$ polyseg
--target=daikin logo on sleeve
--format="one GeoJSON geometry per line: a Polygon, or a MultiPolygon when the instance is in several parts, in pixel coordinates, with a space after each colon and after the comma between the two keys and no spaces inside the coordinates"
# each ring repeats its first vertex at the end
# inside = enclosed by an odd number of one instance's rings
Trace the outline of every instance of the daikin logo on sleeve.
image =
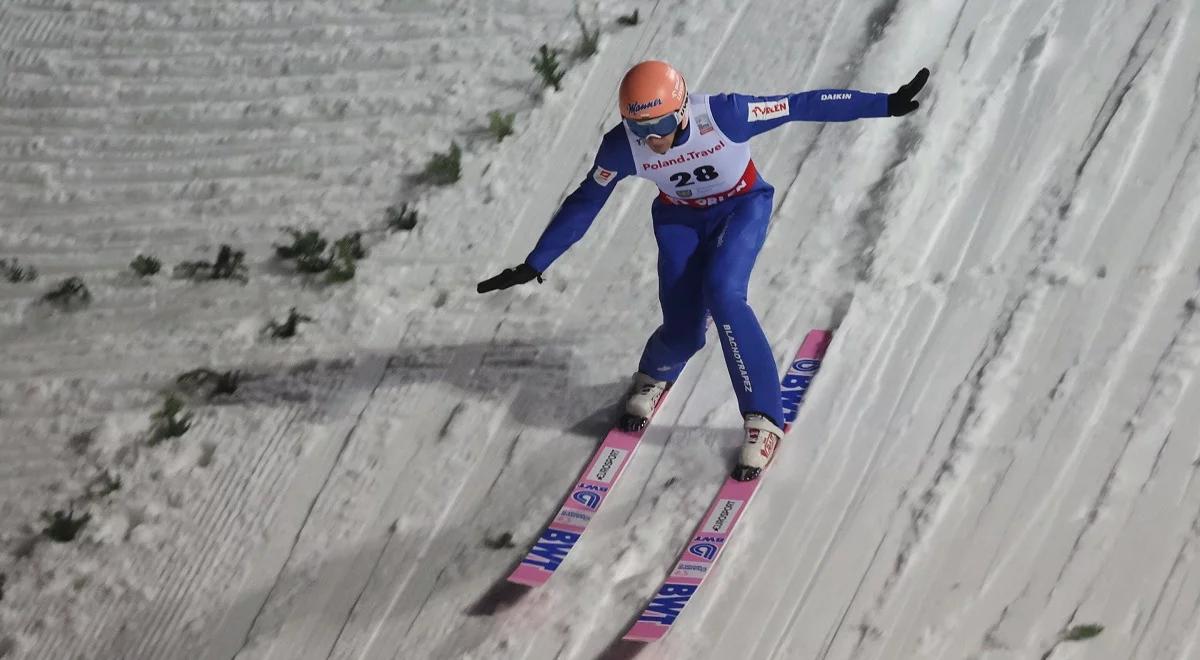
{"type": "Polygon", "coordinates": [[[615,171],[608,170],[598,165],[597,165],[592,175],[597,184],[601,186],[606,187],[613,179],[616,173],[615,171]]]}
{"type": "Polygon", "coordinates": [[[777,101],[770,101],[752,102],[748,104],[748,116],[747,118],[749,122],[762,121],[788,116],[790,112],[789,101],[786,97],[777,101]]]}
{"type": "Polygon", "coordinates": [[[820,97],[821,101],[852,100],[852,94],[848,93],[823,93],[820,97]]]}

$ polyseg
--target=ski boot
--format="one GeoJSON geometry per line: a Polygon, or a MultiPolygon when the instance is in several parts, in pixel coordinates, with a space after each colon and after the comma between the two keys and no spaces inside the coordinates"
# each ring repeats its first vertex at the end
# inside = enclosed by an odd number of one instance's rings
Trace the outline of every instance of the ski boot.
{"type": "Polygon", "coordinates": [[[670,382],[657,380],[645,374],[639,372],[634,374],[631,389],[625,404],[625,412],[618,425],[623,431],[632,433],[645,430],[650,418],[662,397],[671,386],[670,382]]]}
{"type": "Polygon", "coordinates": [[[758,478],[773,457],[777,445],[784,432],[765,416],[757,413],[749,413],[745,415],[744,427],[746,435],[739,462],[733,471],[732,476],[736,481],[750,481],[758,478]]]}

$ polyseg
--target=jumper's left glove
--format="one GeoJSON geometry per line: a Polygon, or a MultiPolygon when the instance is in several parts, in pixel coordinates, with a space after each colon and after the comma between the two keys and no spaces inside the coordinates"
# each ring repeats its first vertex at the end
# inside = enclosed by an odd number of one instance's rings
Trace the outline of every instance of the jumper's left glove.
{"type": "Polygon", "coordinates": [[[902,116],[915,110],[919,107],[919,103],[913,99],[916,95],[925,85],[930,73],[927,68],[922,68],[910,82],[900,87],[898,91],[887,96],[887,109],[889,116],[902,116]]]}

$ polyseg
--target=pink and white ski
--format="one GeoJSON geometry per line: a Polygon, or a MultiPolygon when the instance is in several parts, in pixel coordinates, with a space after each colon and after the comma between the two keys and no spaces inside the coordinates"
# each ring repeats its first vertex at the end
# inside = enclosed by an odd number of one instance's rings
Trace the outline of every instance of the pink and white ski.
{"type": "MultiPolygon", "coordinates": [[[[682,552],[673,570],[623,639],[638,642],[653,642],[666,635],[690,599],[713,569],[736,525],[746,510],[762,479],[761,473],[757,479],[743,482],[727,478],[682,552]]],[[[816,376],[832,336],[828,330],[814,330],[809,332],[796,354],[781,383],[786,433],[790,430],[812,380],[816,376]]]]}
{"type": "MultiPolygon", "coordinates": [[[[627,432],[615,427],[609,431],[555,516],[514,571],[508,578],[510,582],[534,587],[545,583],[559,566],[578,540],[631,459],[650,423],[638,432],[627,432]]],[[[659,399],[650,420],[665,401],[670,388],[659,399]]]]}

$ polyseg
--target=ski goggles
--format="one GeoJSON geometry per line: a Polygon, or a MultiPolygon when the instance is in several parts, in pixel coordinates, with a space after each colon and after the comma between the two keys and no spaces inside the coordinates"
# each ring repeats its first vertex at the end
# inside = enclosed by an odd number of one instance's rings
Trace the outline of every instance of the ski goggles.
{"type": "Polygon", "coordinates": [[[653,137],[658,138],[664,137],[675,132],[682,121],[685,108],[681,108],[676,111],[661,117],[639,121],[631,119],[625,119],[625,124],[633,135],[641,139],[653,137]]]}

